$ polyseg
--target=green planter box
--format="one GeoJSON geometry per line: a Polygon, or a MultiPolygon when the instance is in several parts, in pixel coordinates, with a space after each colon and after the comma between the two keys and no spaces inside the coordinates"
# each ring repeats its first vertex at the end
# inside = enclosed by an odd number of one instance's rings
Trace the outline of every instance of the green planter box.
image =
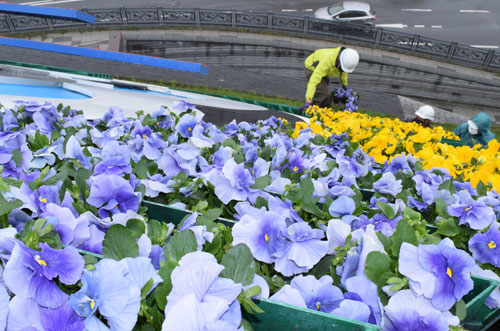
{"type": "Polygon", "coordinates": [[[265,313],[252,315],[244,313],[244,318],[248,320],[255,331],[280,330],[303,330],[307,331],[326,330],[359,331],[380,330],[380,327],[372,324],[360,322],[309,309],[298,307],[283,303],[264,299],[254,301],[265,313]]]}
{"type": "Polygon", "coordinates": [[[465,146],[467,145],[460,140],[449,139],[443,138],[441,141],[441,143],[443,143],[457,147],[461,146],[465,146]]]}
{"type": "MultiPolygon", "coordinates": [[[[147,213],[148,218],[157,220],[161,222],[172,223],[177,226],[182,220],[185,216],[193,214],[190,210],[181,209],[156,202],[147,200],[143,200],[142,205],[148,208],[147,213]]],[[[222,223],[231,228],[236,222],[236,221],[223,218],[218,218],[217,221],[222,223]]]]}
{"type": "MultiPolygon", "coordinates": [[[[362,330],[381,330],[378,326],[372,324],[359,322],[308,309],[268,300],[262,299],[255,302],[265,313],[252,315],[244,313],[245,317],[250,323],[255,331],[263,330],[343,330],[347,331],[362,330]]],[[[498,281],[476,276],[472,276],[474,283],[474,288],[464,299],[467,309],[466,319],[462,322],[462,326],[468,330],[474,331],[487,329],[500,319],[500,308],[491,310],[483,304],[486,299],[500,283],[498,281]]],[[[148,207],[147,216],[162,222],[170,222],[178,225],[185,216],[190,215],[191,211],[173,207],[157,202],[144,200],[142,205],[148,207]]],[[[217,220],[231,227],[237,222],[233,220],[221,218],[217,220]]],[[[100,255],[80,250],[80,254],[87,254],[102,259],[100,255]]]]}
{"type": "Polygon", "coordinates": [[[474,287],[472,291],[463,298],[466,303],[467,309],[467,314],[465,319],[462,324],[465,329],[473,331],[478,330],[486,330],[488,327],[496,322],[500,316],[499,309],[491,310],[483,304],[485,301],[492,292],[499,286],[500,282],[490,279],[477,276],[472,276],[474,283],[474,287]]]}

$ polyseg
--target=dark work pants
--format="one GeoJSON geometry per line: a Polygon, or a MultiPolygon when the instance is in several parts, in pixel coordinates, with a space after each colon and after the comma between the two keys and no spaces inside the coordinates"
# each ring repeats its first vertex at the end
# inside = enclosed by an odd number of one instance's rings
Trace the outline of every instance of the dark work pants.
{"type": "MultiPolygon", "coordinates": [[[[330,90],[328,86],[329,82],[329,78],[325,76],[316,87],[316,91],[312,100],[312,104],[322,108],[331,107],[331,95],[330,90]]],[[[314,72],[306,68],[305,73],[307,83],[309,82],[310,78],[313,73],[314,72]]]]}

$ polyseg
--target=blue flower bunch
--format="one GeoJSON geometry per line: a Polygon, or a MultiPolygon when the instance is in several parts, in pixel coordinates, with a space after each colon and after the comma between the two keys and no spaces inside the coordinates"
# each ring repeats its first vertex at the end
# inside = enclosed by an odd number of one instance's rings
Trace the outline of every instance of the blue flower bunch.
{"type": "Polygon", "coordinates": [[[331,93],[332,107],[333,110],[348,111],[352,113],[356,111],[358,107],[359,95],[350,88],[346,86],[347,87],[341,88],[336,88],[332,89],[331,93]]]}
{"type": "MultiPolygon", "coordinates": [[[[54,105],[19,102],[16,107],[1,112],[0,122],[0,328],[45,330],[63,327],[73,330],[130,330],[148,325],[159,330],[199,329],[238,330],[244,323],[244,313],[262,313],[254,299],[265,299],[381,327],[384,331],[411,328],[443,330],[469,324],[461,309],[476,288],[477,276],[500,280],[499,232],[500,195],[482,184],[475,187],[452,177],[445,169],[424,170],[420,162],[410,155],[399,155],[386,164],[378,164],[344,134],[322,137],[304,129],[292,137],[293,130],[285,122],[274,117],[257,123],[231,122],[221,128],[202,120],[192,105],[183,102],[174,105],[174,113],[164,108],[153,113],[127,117],[120,108],[111,108],[101,119],[88,120],[83,113],[54,105]],[[153,207],[162,208],[162,213],[154,214],[153,207]]],[[[497,287],[481,305],[493,311],[500,306],[500,292],[497,287]]]]}

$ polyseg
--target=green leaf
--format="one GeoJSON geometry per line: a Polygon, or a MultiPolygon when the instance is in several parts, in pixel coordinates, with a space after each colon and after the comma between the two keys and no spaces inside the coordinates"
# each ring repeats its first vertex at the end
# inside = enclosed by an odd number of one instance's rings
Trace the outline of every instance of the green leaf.
{"type": "Polygon", "coordinates": [[[487,188],[485,184],[481,181],[480,180],[476,186],[476,190],[479,196],[483,196],[486,195],[487,191],[487,188]]]}
{"type": "Polygon", "coordinates": [[[6,201],[2,194],[0,194],[0,216],[3,215],[8,214],[14,209],[19,208],[23,206],[23,202],[22,201],[17,199],[12,201],[6,201]]]}
{"type": "Polygon", "coordinates": [[[249,298],[256,296],[260,294],[262,290],[259,286],[256,285],[252,287],[245,291],[245,296],[247,296],[249,298]]]}
{"type": "Polygon", "coordinates": [[[213,221],[220,217],[223,211],[221,208],[214,208],[207,210],[202,212],[202,213],[208,220],[213,221]]]}
{"type": "Polygon", "coordinates": [[[142,234],[144,234],[146,229],[146,225],[144,221],[139,219],[129,219],[126,224],[126,227],[131,233],[135,238],[139,238],[142,234]]]}
{"type": "Polygon", "coordinates": [[[320,278],[325,275],[329,275],[330,273],[330,266],[332,265],[332,261],[334,257],[334,255],[326,255],[310,270],[309,274],[314,276],[319,279],[320,278]]]}
{"type": "Polygon", "coordinates": [[[15,149],[11,151],[12,155],[12,159],[16,164],[18,167],[21,163],[23,158],[22,159],[22,155],[19,149],[15,149]]]}
{"type": "Polygon", "coordinates": [[[263,190],[264,189],[271,183],[271,176],[267,175],[266,176],[262,176],[255,179],[255,184],[251,186],[251,188],[263,190]]]}
{"type": "Polygon", "coordinates": [[[255,207],[259,209],[262,207],[265,207],[267,210],[268,204],[267,200],[260,196],[258,196],[256,202],[255,207]]]}
{"type": "Polygon", "coordinates": [[[438,231],[437,229],[436,233],[439,234],[449,237],[453,237],[460,233],[460,229],[455,219],[451,218],[448,218],[439,224],[438,231]]]}
{"type": "Polygon", "coordinates": [[[145,284],[141,290],[141,298],[144,300],[146,297],[148,293],[152,288],[154,284],[154,282],[153,278],[150,278],[146,284],[145,284]]]}
{"type": "Polygon", "coordinates": [[[435,201],[435,208],[437,216],[440,216],[444,218],[449,218],[450,216],[447,211],[447,206],[446,202],[442,199],[440,198],[436,198],[435,201]]]}
{"type": "Polygon", "coordinates": [[[241,323],[241,327],[243,327],[243,330],[246,331],[254,331],[254,330],[251,323],[247,320],[242,318],[241,323]]]}
{"type": "Polygon", "coordinates": [[[459,300],[455,305],[455,313],[458,318],[462,321],[466,318],[467,312],[467,308],[465,303],[464,300],[459,300]]]}
{"type": "Polygon", "coordinates": [[[171,279],[171,274],[173,270],[178,266],[177,262],[171,260],[167,260],[161,267],[158,273],[161,278],[162,278],[163,282],[159,285],[156,297],[156,301],[160,309],[164,311],[167,301],[166,299],[172,288],[171,279]]]}
{"type": "Polygon", "coordinates": [[[136,239],[128,229],[122,225],[116,224],[109,228],[105,235],[103,242],[102,254],[105,258],[109,258],[114,259],[119,261],[120,260],[127,257],[135,257],[139,256],[139,248],[136,239]]]}
{"type": "Polygon", "coordinates": [[[390,269],[390,265],[391,259],[385,254],[377,251],[373,251],[368,254],[366,260],[365,269],[365,273],[368,279],[374,282],[379,287],[385,286],[387,280],[391,277],[382,277],[390,269]]]}
{"type": "Polygon", "coordinates": [[[252,254],[250,250],[246,245],[242,244],[238,244],[227,251],[224,255],[221,264],[226,268],[220,273],[221,277],[228,278],[233,280],[237,283],[240,283],[244,285],[247,285],[252,283],[255,273],[255,262],[252,254]]]}
{"type": "Polygon", "coordinates": [[[456,191],[452,178],[449,179],[441,183],[438,188],[440,190],[445,189],[443,190],[451,191],[449,192],[453,195],[456,191]]]}
{"type": "Polygon", "coordinates": [[[391,238],[386,236],[380,232],[376,232],[377,237],[384,247],[384,249],[386,252],[390,252],[391,250],[392,242],[391,238]]]}
{"type": "Polygon", "coordinates": [[[224,147],[228,147],[233,149],[234,150],[238,150],[239,145],[233,139],[229,138],[225,140],[224,141],[222,145],[224,147]]]}
{"type": "Polygon", "coordinates": [[[157,244],[161,246],[163,246],[167,238],[166,238],[169,231],[169,229],[166,223],[163,223],[155,219],[150,219],[147,223],[148,231],[148,235],[153,245],[157,244]]]}
{"type": "Polygon", "coordinates": [[[148,177],[148,162],[146,158],[142,157],[135,165],[133,168],[135,173],[139,179],[147,179],[148,177]]]}
{"type": "Polygon", "coordinates": [[[314,200],[313,202],[314,185],[311,178],[308,177],[301,180],[299,188],[301,197],[302,197],[302,201],[304,205],[308,205],[315,202],[314,200]]]}
{"type": "Polygon", "coordinates": [[[186,254],[197,250],[197,243],[196,238],[194,234],[191,230],[185,230],[180,232],[175,233],[169,241],[165,246],[164,253],[165,259],[166,261],[170,259],[177,262],[186,254]]]}
{"type": "Polygon", "coordinates": [[[419,222],[422,218],[421,214],[418,212],[409,207],[405,207],[403,214],[404,218],[412,221],[413,222],[419,222]]]}
{"type": "Polygon", "coordinates": [[[417,237],[415,232],[405,219],[403,219],[398,222],[395,231],[391,237],[392,239],[391,251],[393,256],[399,256],[400,247],[403,242],[407,242],[417,246],[418,242],[417,237]]]}
{"type": "Polygon", "coordinates": [[[377,201],[377,205],[380,209],[385,215],[388,219],[392,219],[396,216],[395,213],[394,209],[388,204],[385,202],[381,201],[377,201]]]}

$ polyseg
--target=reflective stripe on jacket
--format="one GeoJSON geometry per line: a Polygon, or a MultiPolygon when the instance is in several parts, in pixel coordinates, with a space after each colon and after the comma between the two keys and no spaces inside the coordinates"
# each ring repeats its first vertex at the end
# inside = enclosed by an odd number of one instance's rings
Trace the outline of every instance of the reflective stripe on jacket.
{"type": "Polygon", "coordinates": [[[316,87],[325,76],[338,77],[340,74],[340,78],[343,85],[347,85],[347,80],[348,74],[344,72],[341,73],[335,66],[338,55],[342,47],[337,48],[319,49],[312,53],[305,61],[305,67],[313,72],[309,80],[305,97],[306,100],[312,100],[316,91],[316,87]]]}

